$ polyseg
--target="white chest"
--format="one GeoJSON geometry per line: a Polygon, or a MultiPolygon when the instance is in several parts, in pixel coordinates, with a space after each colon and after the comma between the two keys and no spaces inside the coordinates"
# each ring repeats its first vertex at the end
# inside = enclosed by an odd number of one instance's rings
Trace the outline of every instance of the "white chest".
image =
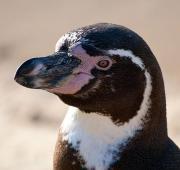
{"type": "Polygon", "coordinates": [[[137,112],[137,114],[127,122],[123,124],[118,126],[113,123],[110,117],[104,116],[97,113],[84,113],[78,110],[77,108],[71,107],[66,115],[61,127],[61,133],[64,140],[71,144],[73,148],[77,150],[82,158],[83,158],[85,162],[85,166],[89,169],[93,168],[96,170],[107,170],[112,163],[118,159],[117,154],[120,155],[123,150],[131,139],[134,137],[137,132],[143,128],[145,118],[148,113],[148,109],[150,108],[151,102],[150,97],[152,89],[151,82],[151,78],[150,74],[146,71],[145,73],[146,81],[146,86],[144,91],[143,98],[140,108],[137,112]]]}
{"type": "Polygon", "coordinates": [[[67,140],[69,144],[72,144],[72,147],[77,150],[85,162],[85,165],[88,169],[95,168],[95,170],[107,170],[110,165],[119,158],[116,154],[120,155],[124,148],[127,144],[129,140],[134,136],[137,129],[141,129],[142,127],[140,124],[138,128],[132,124],[126,123],[121,126],[118,126],[113,123],[109,117],[103,116],[96,113],[92,113],[88,114],[81,112],[75,108],[71,108],[68,112],[62,124],[61,128],[61,132],[63,136],[63,140],[67,140]]]}

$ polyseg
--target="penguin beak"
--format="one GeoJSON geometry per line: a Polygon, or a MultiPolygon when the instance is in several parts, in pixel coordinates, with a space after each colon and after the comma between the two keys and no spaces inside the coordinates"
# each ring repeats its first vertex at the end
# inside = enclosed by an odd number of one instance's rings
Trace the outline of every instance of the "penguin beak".
{"type": "Polygon", "coordinates": [[[50,89],[55,88],[61,86],[68,76],[72,74],[74,69],[81,63],[81,60],[72,56],[70,56],[66,53],[62,52],[59,52],[52,55],[44,57],[34,58],[31,59],[23,63],[19,68],[16,73],[15,78],[14,78],[16,82],[23,86],[30,88],[39,89],[50,89]]]}

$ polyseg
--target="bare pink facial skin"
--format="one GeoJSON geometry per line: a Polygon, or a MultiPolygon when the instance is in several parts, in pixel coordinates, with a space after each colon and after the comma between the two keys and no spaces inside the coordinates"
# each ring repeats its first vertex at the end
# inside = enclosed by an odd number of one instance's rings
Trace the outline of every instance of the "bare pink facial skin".
{"type": "Polygon", "coordinates": [[[81,44],[77,44],[73,46],[72,45],[70,52],[71,50],[71,54],[81,60],[81,64],[76,68],[73,70],[73,74],[69,76],[62,82],[59,83],[61,83],[60,86],[52,89],[47,89],[48,92],[59,94],[74,94],[81,90],[85,85],[89,83],[90,80],[94,78],[95,77],[91,74],[91,70],[96,67],[97,69],[106,70],[110,68],[113,62],[112,61],[109,57],[105,56],[92,56],[88,55],[84,49],[82,48],[81,44]],[[102,60],[108,60],[110,64],[109,65],[107,68],[100,68],[97,64],[97,63],[102,60]]]}

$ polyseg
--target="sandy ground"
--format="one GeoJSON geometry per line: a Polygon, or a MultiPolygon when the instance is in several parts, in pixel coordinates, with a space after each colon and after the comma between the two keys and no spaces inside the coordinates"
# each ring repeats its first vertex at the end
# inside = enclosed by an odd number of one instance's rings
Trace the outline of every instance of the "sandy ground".
{"type": "Polygon", "coordinates": [[[104,0],[94,0],[88,1],[78,0],[74,1],[64,0],[55,0],[51,1],[43,0],[12,0],[0,0],[0,82],[0,170],[47,170],[52,169],[52,158],[54,146],[58,129],[67,107],[56,97],[43,91],[27,89],[16,84],[13,80],[14,75],[17,68],[23,61],[33,56],[41,56],[51,53],[58,38],[65,32],[77,27],[99,22],[110,22],[127,26],[137,32],[147,41],[158,60],[161,66],[165,80],[167,100],[168,122],[168,128],[169,134],[176,143],[180,146],[180,85],[180,57],[179,53],[180,45],[180,1],[176,0],[155,0],[147,1],[139,0],[129,1],[115,0],[111,2],[104,0]]]}

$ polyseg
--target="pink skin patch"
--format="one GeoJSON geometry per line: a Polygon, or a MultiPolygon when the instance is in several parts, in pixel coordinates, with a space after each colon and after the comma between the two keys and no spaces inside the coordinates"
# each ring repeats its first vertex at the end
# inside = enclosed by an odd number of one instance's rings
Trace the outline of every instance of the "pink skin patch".
{"type": "Polygon", "coordinates": [[[71,54],[81,60],[81,64],[76,68],[73,70],[73,74],[69,76],[64,80],[60,86],[52,89],[48,89],[46,90],[52,93],[67,94],[74,94],[78,92],[80,90],[87,84],[88,84],[90,80],[94,78],[95,77],[91,74],[91,70],[95,67],[102,70],[106,70],[110,68],[113,62],[112,61],[109,57],[105,56],[92,56],[88,55],[84,49],[82,48],[81,44],[78,44],[71,47],[71,54]],[[109,64],[107,68],[99,68],[99,65],[98,67],[97,63],[102,60],[108,60],[110,64],[109,64]]]}
{"type": "Polygon", "coordinates": [[[56,88],[46,90],[50,92],[52,93],[61,94],[74,94],[79,91],[82,87],[83,86],[89,83],[90,80],[94,78],[93,76],[83,73],[81,73],[77,75],[75,74],[71,74],[73,75],[68,76],[64,83],[58,87],[56,88]]]}

